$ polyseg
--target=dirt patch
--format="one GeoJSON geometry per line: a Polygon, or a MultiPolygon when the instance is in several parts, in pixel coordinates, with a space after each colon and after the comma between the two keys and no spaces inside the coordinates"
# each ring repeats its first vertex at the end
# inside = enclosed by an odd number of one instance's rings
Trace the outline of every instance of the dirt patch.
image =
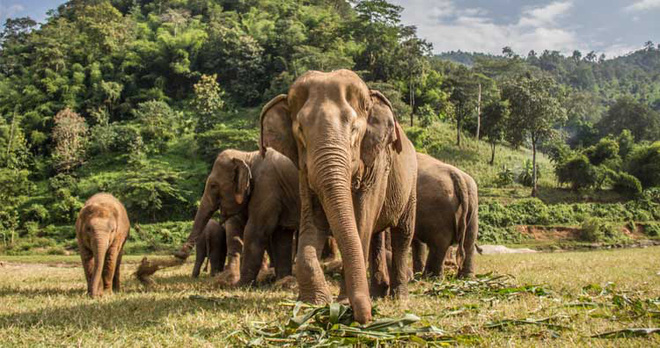
{"type": "Polygon", "coordinates": [[[517,231],[529,238],[540,241],[567,240],[578,240],[580,235],[580,228],[576,227],[550,227],[542,226],[520,225],[515,227],[517,231]]]}

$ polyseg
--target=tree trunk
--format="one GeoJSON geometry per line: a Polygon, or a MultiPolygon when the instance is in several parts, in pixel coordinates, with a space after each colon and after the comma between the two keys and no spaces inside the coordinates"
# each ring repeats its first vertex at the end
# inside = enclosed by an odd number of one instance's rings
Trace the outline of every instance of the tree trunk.
{"type": "Polygon", "coordinates": [[[531,195],[533,197],[537,197],[538,193],[537,184],[537,178],[536,157],[536,141],[535,137],[532,138],[533,158],[532,179],[533,183],[533,187],[531,195]]]}
{"type": "Polygon", "coordinates": [[[494,165],[495,153],[496,144],[495,142],[491,142],[491,158],[489,163],[491,166],[494,165]]]}
{"type": "MultiPolygon", "coordinates": [[[[480,136],[481,115],[481,93],[482,95],[481,83],[479,83],[478,88],[478,97],[477,114],[478,118],[477,120],[476,139],[479,140],[480,136]]],[[[478,142],[477,145],[478,147],[478,142]]]]}
{"type": "Polygon", "coordinates": [[[461,147],[461,118],[463,117],[457,117],[457,125],[456,129],[457,133],[457,146],[460,147],[461,147]]]}

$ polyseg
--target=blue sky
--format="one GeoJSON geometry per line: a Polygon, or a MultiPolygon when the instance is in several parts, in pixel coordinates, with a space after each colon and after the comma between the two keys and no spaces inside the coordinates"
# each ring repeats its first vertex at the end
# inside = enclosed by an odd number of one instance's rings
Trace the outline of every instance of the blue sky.
{"type": "MultiPolygon", "coordinates": [[[[648,39],[660,44],[660,0],[388,0],[404,7],[403,19],[406,24],[416,25],[420,36],[433,43],[435,52],[456,50],[486,52],[498,54],[504,46],[511,46],[518,54],[525,54],[532,49],[540,52],[544,49],[557,50],[568,54],[575,49],[587,52],[593,50],[599,53],[605,53],[610,57],[617,56],[641,47],[648,39]]],[[[65,0],[0,0],[0,21],[4,22],[7,17],[30,16],[41,21],[45,19],[47,10],[58,6],[65,0]]]]}

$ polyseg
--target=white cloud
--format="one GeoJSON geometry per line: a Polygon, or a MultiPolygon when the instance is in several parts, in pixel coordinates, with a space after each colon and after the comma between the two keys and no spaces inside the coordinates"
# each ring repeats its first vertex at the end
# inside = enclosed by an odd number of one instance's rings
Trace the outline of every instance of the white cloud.
{"type": "Polygon", "coordinates": [[[653,9],[660,8],[660,0],[642,0],[634,3],[626,7],[625,8],[626,11],[640,11],[653,9]]]}
{"type": "Polygon", "coordinates": [[[539,51],[546,49],[559,51],[567,53],[580,46],[576,33],[557,24],[557,20],[568,13],[574,5],[569,1],[554,1],[544,6],[526,9],[521,12],[518,18],[509,23],[497,23],[487,16],[487,11],[479,8],[471,9],[458,9],[451,0],[394,0],[405,7],[403,14],[404,20],[418,25],[419,35],[433,43],[435,52],[455,50],[487,52],[500,55],[502,47],[509,46],[515,51],[521,54],[525,54],[532,49],[539,51]]]}
{"type": "Polygon", "coordinates": [[[553,2],[543,7],[535,8],[525,11],[518,24],[520,26],[531,26],[536,27],[556,24],[556,19],[561,16],[567,13],[574,5],[570,2],[553,2]]]}

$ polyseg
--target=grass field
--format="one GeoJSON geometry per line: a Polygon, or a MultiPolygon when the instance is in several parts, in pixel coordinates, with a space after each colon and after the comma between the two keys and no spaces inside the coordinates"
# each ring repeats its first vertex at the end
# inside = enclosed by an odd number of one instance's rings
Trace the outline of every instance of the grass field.
{"type": "MultiPolygon", "coordinates": [[[[467,283],[454,280],[435,285],[441,295],[463,285],[466,294],[447,297],[423,294],[433,286],[428,280],[412,283],[410,299],[404,301],[382,300],[375,301],[378,312],[376,318],[397,317],[412,313],[422,318],[413,328],[431,324],[445,331],[462,345],[497,346],[660,346],[660,334],[647,337],[604,339],[589,336],[618,329],[660,327],[658,313],[660,297],[660,247],[609,251],[492,255],[477,256],[477,274],[514,275],[512,286],[533,285],[534,294],[527,291],[502,296],[484,291],[471,291],[467,283]],[[500,326],[502,319],[548,319],[547,324],[500,326]],[[566,306],[577,301],[593,303],[576,307],[566,306]]],[[[90,346],[100,344],[104,346],[242,346],[259,335],[249,330],[252,323],[261,321],[271,324],[284,324],[291,315],[291,308],[282,306],[280,302],[296,299],[293,292],[266,288],[255,290],[222,290],[214,288],[212,280],[208,276],[194,281],[189,276],[191,264],[157,273],[155,279],[157,283],[151,290],[144,290],[132,275],[139,257],[129,255],[123,267],[124,291],[95,300],[85,297],[83,275],[77,256],[0,256],[0,334],[2,346],[30,346],[41,345],[90,346]]]]}

